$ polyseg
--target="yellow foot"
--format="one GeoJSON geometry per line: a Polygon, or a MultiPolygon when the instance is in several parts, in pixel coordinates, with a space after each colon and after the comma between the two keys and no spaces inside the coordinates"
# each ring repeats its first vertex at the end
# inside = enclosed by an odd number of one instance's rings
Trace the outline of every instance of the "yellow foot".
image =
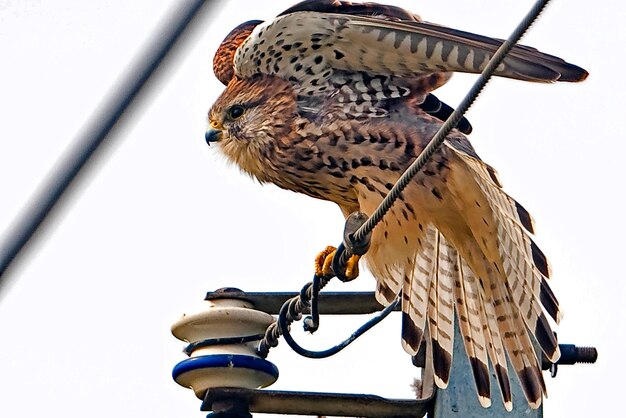
{"type": "Polygon", "coordinates": [[[358,263],[360,259],[360,255],[352,255],[348,260],[346,264],[345,277],[347,281],[351,281],[357,278],[359,274],[359,270],[358,263]]]}
{"type": "Polygon", "coordinates": [[[334,273],[332,269],[332,262],[334,255],[336,251],[336,248],[332,246],[327,246],[324,250],[317,255],[315,259],[315,274],[320,277],[330,276],[334,276],[334,273]]]}
{"type": "MultiPolygon", "coordinates": [[[[327,246],[324,251],[320,252],[315,259],[315,274],[321,277],[325,277],[334,276],[335,274],[332,268],[332,262],[337,249],[331,246],[327,246]]],[[[352,255],[348,260],[346,264],[345,277],[348,281],[355,280],[359,274],[358,262],[361,256],[356,255],[352,255]]]]}

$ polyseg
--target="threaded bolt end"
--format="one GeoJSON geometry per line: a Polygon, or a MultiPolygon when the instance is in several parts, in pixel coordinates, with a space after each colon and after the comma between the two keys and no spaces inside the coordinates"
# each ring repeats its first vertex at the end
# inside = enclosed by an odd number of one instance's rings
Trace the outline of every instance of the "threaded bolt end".
{"type": "Polygon", "coordinates": [[[598,355],[596,347],[576,347],[576,355],[577,357],[576,362],[579,363],[589,363],[587,364],[596,363],[598,355]]]}

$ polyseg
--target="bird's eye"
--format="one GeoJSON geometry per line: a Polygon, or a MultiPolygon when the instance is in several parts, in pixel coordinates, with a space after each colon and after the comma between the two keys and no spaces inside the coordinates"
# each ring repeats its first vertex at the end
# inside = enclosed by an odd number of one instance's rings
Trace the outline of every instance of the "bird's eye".
{"type": "Polygon", "coordinates": [[[228,111],[228,117],[233,120],[237,119],[243,115],[245,110],[242,106],[238,105],[236,105],[231,107],[228,111]]]}

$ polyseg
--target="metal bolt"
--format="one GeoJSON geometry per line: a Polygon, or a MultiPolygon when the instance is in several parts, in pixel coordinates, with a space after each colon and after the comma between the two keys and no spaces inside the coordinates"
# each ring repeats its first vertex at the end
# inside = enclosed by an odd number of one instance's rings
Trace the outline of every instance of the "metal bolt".
{"type": "Polygon", "coordinates": [[[581,347],[571,344],[559,344],[561,355],[556,363],[550,363],[545,357],[542,365],[544,370],[551,370],[551,377],[555,377],[558,371],[558,365],[571,365],[579,363],[583,363],[592,364],[596,362],[598,355],[596,347],[581,347]]]}
{"type": "Polygon", "coordinates": [[[565,364],[570,365],[578,363],[595,363],[598,355],[595,347],[578,347],[572,344],[560,344],[559,347],[561,352],[561,356],[557,362],[557,364],[565,364]]]}

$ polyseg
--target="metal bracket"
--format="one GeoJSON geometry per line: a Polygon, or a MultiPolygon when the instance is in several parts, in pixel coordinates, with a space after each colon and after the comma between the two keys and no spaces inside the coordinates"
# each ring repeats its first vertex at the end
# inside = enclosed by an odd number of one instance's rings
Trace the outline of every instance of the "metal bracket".
{"type": "MultiPolygon", "coordinates": [[[[287,391],[255,390],[235,388],[214,388],[208,390],[201,407],[201,411],[218,411],[222,414],[229,412],[224,407],[240,408],[246,404],[249,412],[283,414],[287,415],[340,416],[378,418],[417,418],[425,416],[431,407],[432,395],[427,399],[413,400],[406,400],[388,399],[374,395],[287,391]]],[[[232,417],[229,415],[220,415],[220,417],[232,417]]],[[[237,418],[241,415],[232,415],[237,418]]]]}
{"type": "MultiPolygon", "coordinates": [[[[413,364],[422,368],[421,386],[418,391],[420,400],[388,399],[373,395],[286,391],[256,390],[233,388],[214,388],[207,390],[201,410],[214,412],[211,418],[248,418],[250,412],[320,416],[394,417],[398,418],[423,417],[428,411],[435,417],[461,416],[471,418],[494,416],[504,412],[497,393],[497,384],[493,383],[493,406],[487,410],[478,405],[472,379],[466,372],[469,368],[468,362],[457,325],[455,339],[454,356],[456,364],[453,368],[449,388],[435,396],[435,391],[432,367],[425,367],[432,364],[430,349],[421,350],[413,359],[413,364]]],[[[325,292],[319,301],[319,314],[352,315],[376,313],[384,308],[376,300],[373,292],[325,292]]],[[[207,293],[207,300],[226,296],[249,301],[255,308],[270,314],[278,314],[284,302],[299,294],[295,292],[244,292],[237,289],[222,289],[207,293]]],[[[556,364],[594,363],[597,358],[597,350],[592,347],[579,347],[569,344],[559,344],[563,356],[556,364]]],[[[542,410],[531,410],[523,407],[525,401],[522,395],[514,393],[514,411],[506,414],[512,418],[518,416],[543,417],[542,410]]],[[[544,370],[550,369],[556,375],[556,365],[544,359],[542,365],[544,370]]]]}

